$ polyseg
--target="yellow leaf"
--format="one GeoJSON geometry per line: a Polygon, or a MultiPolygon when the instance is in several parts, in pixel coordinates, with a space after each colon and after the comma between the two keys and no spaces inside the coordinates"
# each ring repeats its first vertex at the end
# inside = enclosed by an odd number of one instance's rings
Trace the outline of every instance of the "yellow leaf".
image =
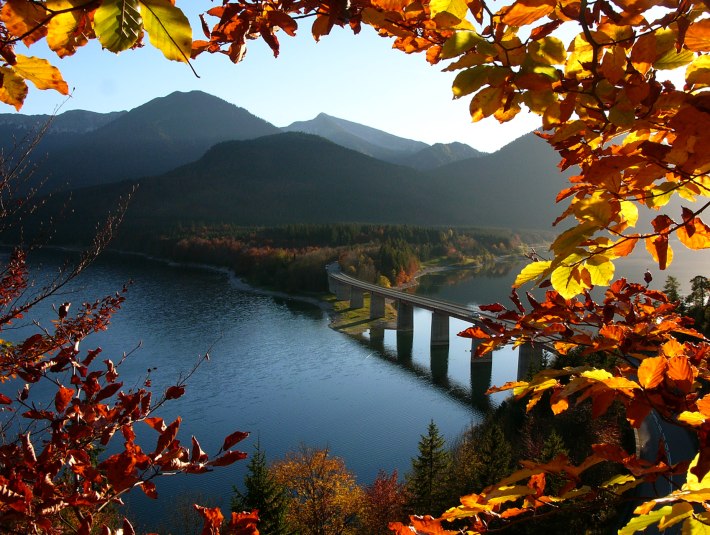
{"type": "Polygon", "coordinates": [[[131,48],[138,40],[141,34],[143,22],[140,14],[138,0],[105,0],[96,11],[94,15],[94,28],[96,35],[103,47],[112,52],[117,53],[131,48]]]}
{"type": "Polygon", "coordinates": [[[701,481],[699,481],[696,475],[692,471],[697,465],[699,458],[699,454],[697,454],[689,466],[686,476],[686,482],[681,489],[691,491],[696,491],[710,488],[710,472],[706,473],[701,481]]]}
{"type": "Polygon", "coordinates": [[[702,55],[695,58],[695,60],[687,67],[685,75],[686,83],[690,85],[696,85],[702,87],[710,85],[710,55],[702,55]]]}
{"type": "Polygon", "coordinates": [[[473,98],[470,104],[469,109],[473,122],[477,122],[494,114],[502,104],[504,93],[501,87],[486,87],[477,93],[473,98]]]}
{"type": "Polygon", "coordinates": [[[634,517],[618,532],[618,535],[631,535],[639,531],[643,531],[648,527],[659,522],[664,517],[672,512],[672,506],[665,506],[643,515],[634,517]]]}
{"type": "Polygon", "coordinates": [[[699,513],[686,519],[682,527],[682,535],[710,535],[710,516],[706,513],[699,513]]]}
{"type": "Polygon", "coordinates": [[[672,509],[670,513],[664,516],[659,523],[658,527],[661,532],[692,515],[693,511],[693,506],[688,503],[681,502],[672,505],[672,509]]]}
{"type": "Polygon", "coordinates": [[[468,6],[464,0],[432,0],[429,5],[430,11],[430,16],[437,24],[441,28],[448,28],[456,26],[464,20],[468,11],[468,6]]]}
{"type": "Polygon", "coordinates": [[[26,83],[23,78],[14,73],[12,69],[4,67],[0,67],[0,75],[2,75],[2,84],[0,87],[0,101],[13,106],[14,106],[18,112],[21,108],[28,92],[28,88],[26,83]]]}
{"type": "Polygon", "coordinates": [[[607,488],[620,485],[623,485],[631,481],[635,481],[637,479],[633,476],[628,474],[620,474],[614,476],[601,484],[601,488],[607,488]]]}
{"type": "Polygon", "coordinates": [[[620,214],[622,217],[622,221],[626,223],[629,227],[634,227],[638,221],[639,213],[636,203],[630,201],[624,200],[620,200],[620,214]]]}
{"type": "Polygon", "coordinates": [[[548,36],[538,40],[532,41],[528,48],[528,53],[533,61],[546,65],[562,64],[566,61],[567,56],[564,44],[559,38],[548,36]]]}
{"type": "Polygon", "coordinates": [[[679,239],[687,248],[695,250],[710,248],[710,228],[698,218],[694,216],[694,218],[681,227],[677,231],[677,235],[679,239]]]}
{"type": "Polygon", "coordinates": [[[69,93],[68,86],[63,79],[59,70],[44,59],[33,57],[28,57],[18,54],[16,57],[16,64],[12,67],[16,74],[32,82],[40,90],[53,89],[65,95],[69,93]]]}
{"type": "Polygon", "coordinates": [[[702,413],[698,412],[683,411],[677,416],[678,421],[695,427],[701,426],[706,420],[706,417],[702,413]]]}
{"type": "Polygon", "coordinates": [[[552,262],[548,261],[539,261],[537,262],[532,262],[526,265],[521,271],[516,278],[513,287],[517,288],[526,283],[527,282],[537,279],[548,274],[548,270],[552,262]]]}
{"type": "Polygon", "coordinates": [[[583,34],[579,34],[571,44],[568,50],[569,53],[565,68],[565,75],[572,78],[576,77],[578,79],[586,77],[589,72],[584,65],[592,62],[594,54],[593,49],[583,34]]]}
{"type": "Polygon", "coordinates": [[[710,51],[710,19],[704,19],[695,22],[689,26],[686,32],[684,43],[689,50],[696,52],[706,52],[710,51]]]}
{"type": "Polygon", "coordinates": [[[151,44],[160,50],[167,59],[176,61],[189,62],[192,44],[192,30],[185,14],[169,0],[140,0],[144,28],[149,36],[151,44]]]}
{"type": "Polygon", "coordinates": [[[615,271],[615,267],[608,257],[601,255],[595,255],[586,262],[586,268],[590,275],[592,284],[598,286],[605,286],[609,284],[613,278],[615,271]]]}
{"type": "Polygon", "coordinates": [[[574,253],[580,246],[584,242],[594,233],[598,226],[593,223],[586,222],[569,229],[558,236],[550,247],[551,250],[554,251],[556,257],[560,258],[564,258],[574,253]]]}
{"type": "Polygon", "coordinates": [[[86,14],[82,12],[81,8],[85,6],[84,0],[46,0],[46,8],[55,11],[62,11],[51,19],[47,25],[47,43],[50,49],[54,51],[59,57],[66,57],[74,54],[78,48],[85,45],[88,41],[87,35],[84,32],[82,22],[86,14]]]}
{"type": "Polygon", "coordinates": [[[584,290],[590,288],[582,281],[582,274],[578,266],[572,266],[562,265],[553,270],[551,277],[551,282],[554,289],[562,295],[565,299],[569,299],[579,294],[584,290]]]}

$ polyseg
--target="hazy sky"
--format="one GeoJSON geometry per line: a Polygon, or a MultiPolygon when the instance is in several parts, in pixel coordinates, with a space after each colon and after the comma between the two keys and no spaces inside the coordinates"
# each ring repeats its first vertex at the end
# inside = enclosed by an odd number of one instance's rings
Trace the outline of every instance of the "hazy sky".
{"type": "MultiPolygon", "coordinates": [[[[303,20],[294,39],[279,31],[282,54],[276,59],[263,41],[250,41],[247,56],[241,64],[233,65],[226,56],[205,54],[192,63],[201,78],[196,78],[186,65],[165,60],[160,52],[147,45],[141,50],[127,51],[117,55],[102,51],[95,42],[79,50],[76,55],[62,60],[48,55],[35,44],[31,54],[47,57],[60,68],[74,95],[68,101],[56,92],[36,90],[33,86],[21,113],[50,113],[64,101],[60,111],[83,109],[102,112],[131,109],[151,99],[177,91],[202,90],[242,107],[278,126],[312,118],[321,112],[381,129],[397,135],[430,143],[460,141],[481,150],[492,151],[534,128],[538,123],[535,117],[523,111],[512,123],[501,125],[491,119],[472,125],[468,111],[468,99],[452,100],[451,89],[454,73],[443,73],[440,66],[429,66],[422,54],[410,56],[391,49],[391,41],[378,37],[369,27],[356,37],[348,30],[334,28],[332,34],[315,43],[310,34],[310,20],[303,20]]],[[[202,38],[199,22],[191,17],[195,38],[202,38]]]]}

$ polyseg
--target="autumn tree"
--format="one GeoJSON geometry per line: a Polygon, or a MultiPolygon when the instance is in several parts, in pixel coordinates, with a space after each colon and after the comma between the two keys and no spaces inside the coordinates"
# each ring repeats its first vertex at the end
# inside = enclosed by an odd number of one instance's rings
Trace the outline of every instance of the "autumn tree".
{"type": "MultiPolygon", "coordinates": [[[[554,223],[570,223],[553,242],[547,255],[534,254],[514,283],[510,308],[498,304],[482,307],[481,322],[464,333],[480,339],[479,356],[505,344],[536,343],[553,347],[563,357],[575,349],[587,356],[601,352],[613,356],[617,363],[608,369],[586,365],[543,371],[530,380],[502,386],[533,407],[542,400],[556,415],[579,403],[590,401],[594,418],[603,414],[616,402],[623,407],[629,424],[636,430],[652,411],[666,424],[683,428],[697,437],[697,454],[691,463],[671,465],[664,459],[641,459],[622,448],[599,443],[582,463],[528,463],[498,484],[461,498],[461,505],[438,518],[412,518],[413,528],[421,533],[441,533],[446,520],[468,521],[472,533],[496,529],[555,508],[560,501],[572,504],[605,494],[621,494],[645,480],[685,473],[687,483],[665,496],[651,497],[638,506],[626,534],[656,523],[663,529],[679,523],[689,532],[710,524],[710,509],[705,498],[710,484],[710,415],[708,342],[662,293],[650,288],[649,281],[614,280],[615,262],[643,246],[662,271],[673,262],[672,236],[690,250],[710,248],[710,228],[703,220],[710,183],[710,17],[706,3],[699,0],[516,0],[494,4],[486,0],[356,0],[340,3],[328,0],[226,0],[206,12],[201,23],[205,39],[192,41],[190,26],[177,5],[168,0],[98,0],[79,4],[60,0],[5,0],[0,11],[1,100],[19,108],[27,92],[27,79],[39,87],[68,91],[58,71],[47,62],[14,51],[20,40],[29,47],[42,39],[61,58],[94,38],[113,53],[141,45],[144,35],[169,58],[184,61],[204,53],[222,53],[235,63],[245,58],[247,40],[262,38],[277,55],[280,45],[277,33],[292,35],[306,22],[317,40],[339,25],[358,32],[365,23],[406,53],[422,52],[427,61],[455,74],[452,87],[454,98],[468,98],[471,120],[509,121],[525,109],[540,117],[540,135],[560,155],[560,168],[579,170],[557,197],[562,212],[554,223]],[[622,467],[617,475],[600,485],[582,485],[580,475],[602,462],[622,467]],[[543,298],[519,299],[518,288],[531,283],[548,288],[543,298]],[[559,474],[567,480],[560,495],[545,488],[545,474],[559,474]],[[651,212],[651,226],[641,226],[639,210],[651,212]],[[589,292],[598,286],[607,288],[598,304],[589,292]]],[[[409,527],[393,525],[393,529],[411,534],[409,527]]]]}
{"type": "Polygon", "coordinates": [[[284,459],[275,462],[270,469],[277,483],[285,489],[290,498],[286,516],[289,527],[295,531],[307,535],[343,535],[356,533],[356,528],[363,510],[363,492],[356,482],[355,476],[348,471],[343,460],[330,455],[328,449],[316,449],[303,446],[297,451],[287,453],[284,459]]]}
{"type": "Polygon", "coordinates": [[[405,510],[408,499],[406,485],[398,480],[397,469],[390,474],[380,470],[373,483],[365,488],[365,504],[362,517],[362,532],[371,535],[384,535],[389,533],[388,526],[390,522],[406,518],[405,510]]]}
{"type": "Polygon", "coordinates": [[[428,426],[427,433],[421,436],[418,446],[418,456],[412,459],[412,471],[407,474],[407,486],[410,497],[409,507],[417,513],[434,511],[443,512],[450,504],[447,490],[449,481],[450,455],[446,447],[445,439],[440,433],[433,419],[428,426]]]}
{"type": "Polygon", "coordinates": [[[245,492],[234,486],[234,495],[231,502],[231,508],[233,512],[257,510],[259,515],[258,528],[264,533],[276,535],[286,534],[290,532],[286,524],[287,500],[286,490],[277,482],[273,473],[268,467],[265,454],[258,439],[247,467],[248,472],[244,480],[245,492]]]}

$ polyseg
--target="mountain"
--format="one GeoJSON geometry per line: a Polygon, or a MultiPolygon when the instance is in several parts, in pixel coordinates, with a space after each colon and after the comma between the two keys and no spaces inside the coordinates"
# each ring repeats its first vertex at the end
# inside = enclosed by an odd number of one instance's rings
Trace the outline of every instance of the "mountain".
{"type": "Polygon", "coordinates": [[[106,113],[100,113],[81,110],[71,110],[55,116],[43,115],[0,114],[0,129],[4,132],[15,130],[29,132],[42,127],[50,121],[49,134],[81,134],[95,130],[113,121],[126,112],[121,111],[106,113]]]}
{"type": "MultiPolygon", "coordinates": [[[[227,140],[254,138],[279,132],[278,128],[240,108],[218,98],[198,91],[186,93],[175,92],[165,97],[155,99],[130,111],[116,115],[94,129],[74,132],[67,130],[57,139],[53,135],[41,144],[37,152],[41,157],[37,176],[49,175],[53,188],[62,183],[72,188],[106,183],[162,173],[175,167],[195,160],[214,144],[227,140]]],[[[55,118],[55,124],[62,125],[69,122],[64,113],[55,118]]]]}
{"type": "Polygon", "coordinates": [[[321,113],[312,120],[295,122],[281,130],[288,132],[301,132],[320,136],[342,146],[384,161],[393,161],[404,155],[412,154],[428,147],[428,145],[422,142],[402,138],[377,129],[321,113]]]}
{"type": "Polygon", "coordinates": [[[374,128],[321,113],[310,121],[299,121],[281,129],[286,132],[299,132],[317,135],[342,146],[387,162],[403,165],[417,169],[431,169],[444,164],[483,154],[465,144],[456,142],[447,144],[438,143],[430,146],[425,143],[396,136],[374,128]]]}
{"type": "MultiPolygon", "coordinates": [[[[363,222],[437,226],[463,226],[547,229],[559,210],[550,209],[551,201],[565,180],[556,169],[556,158],[542,141],[531,135],[525,136],[497,153],[486,155],[423,172],[377,160],[319,137],[300,133],[284,133],[251,140],[223,142],[213,147],[198,160],[158,176],[142,179],[126,214],[122,234],[128,245],[147,235],[156,235],[177,226],[229,224],[243,226],[270,226],[297,223],[363,222]]],[[[64,240],[90,236],[96,221],[116,206],[118,197],[127,193],[137,182],[125,182],[75,190],[71,193],[73,213],[66,217],[64,240]]],[[[56,212],[69,201],[60,195],[49,200],[49,213],[56,212]]]]}
{"type": "Polygon", "coordinates": [[[465,144],[457,142],[444,144],[440,142],[420,150],[410,155],[403,156],[393,162],[422,170],[430,170],[451,163],[481,156],[485,154],[465,144]]]}
{"type": "Polygon", "coordinates": [[[430,189],[429,194],[446,200],[449,212],[453,216],[450,224],[457,225],[471,224],[512,228],[527,228],[550,229],[552,223],[565,207],[554,204],[557,193],[567,185],[567,178],[572,172],[561,173],[557,167],[559,156],[541,139],[531,132],[517,139],[494,153],[456,162],[428,171],[430,189]]]}

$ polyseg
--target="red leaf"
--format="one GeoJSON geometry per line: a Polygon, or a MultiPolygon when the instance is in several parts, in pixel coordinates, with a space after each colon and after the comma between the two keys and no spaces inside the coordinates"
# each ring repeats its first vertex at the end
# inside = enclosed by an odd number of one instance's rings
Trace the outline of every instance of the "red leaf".
{"type": "Polygon", "coordinates": [[[175,399],[180,398],[185,392],[185,386],[170,386],[166,391],[165,396],[166,400],[175,399]]]}
{"type": "Polygon", "coordinates": [[[123,383],[122,382],[110,384],[99,391],[95,398],[96,403],[97,402],[112,396],[122,387],[123,383]]]}
{"type": "Polygon", "coordinates": [[[145,418],[144,422],[155,430],[161,433],[165,431],[166,427],[162,418],[156,417],[148,417],[150,418],[145,418]]]}
{"type": "Polygon", "coordinates": [[[162,432],[158,440],[156,448],[155,453],[161,453],[164,449],[170,445],[175,438],[177,434],[181,422],[181,418],[182,417],[178,416],[175,421],[166,427],[165,431],[162,432]]]}
{"type": "Polygon", "coordinates": [[[495,304],[483,305],[479,306],[479,309],[483,311],[494,312],[500,312],[506,310],[504,306],[499,303],[493,303],[495,304]]]}
{"type": "Polygon", "coordinates": [[[11,404],[12,402],[12,400],[8,397],[5,395],[0,393],[0,404],[11,404]]]}
{"type": "Polygon", "coordinates": [[[192,448],[191,459],[190,459],[192,463],[197,463],[207,461],[209,457],[206,453],[202,450],[200,445],[196,438],[193,435],[192,440],[192,448]]]}
{"type": "Polygon", "coordinates": [[[131,523],[124,516],[123,523],[123,534],[126,535],[136,535],[135,531],[131,523]]]}
{"type": "Polygon", "coordinates": [[[234,463],[235,462],[246,458],[247,454],[243,452],[236,450],[232,450],[219,457],[218,458],[208,462],[207,464],[211,466],[226,466],[234,463]]]}
{"type": "Polygon", "coordinates": [[[225,438],[222,448],[223,451],[226,451],[239,442],[243,440],[249,436],[249,433],[247,432],[236,431],[225,438]]]}
{"type": "Polygon", "coordinates": [[[141,487],[144,492],[149,498],[153,499],[157,499],[158,497],[157,491],[156,487],[154,483],[150,481],[144,481],[141,487]]]}

